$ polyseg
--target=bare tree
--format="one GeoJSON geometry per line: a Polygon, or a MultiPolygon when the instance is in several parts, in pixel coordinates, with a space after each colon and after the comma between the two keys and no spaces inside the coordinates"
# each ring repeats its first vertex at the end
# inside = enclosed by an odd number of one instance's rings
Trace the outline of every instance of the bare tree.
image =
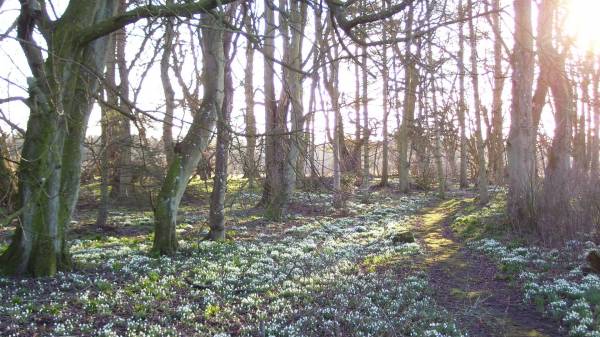
{"type": "Polygon", "coordinates": [[[177,213],[180,202],[189,180],[196,168],[203,152],[207,147],[216,122],[217,115],[222,108],[224,93],[224,66],[225,60],[223,48],[223,28],[219,26],[219,20],[210,14],[202,14],[202,23],[201,27],[203,60],[202,81],[204,88],[202,102],[198,111],[194,114],[192,123],[184,139],[175,146],[173,159],[169,166],[160,190],[154,211],[155,223],[155,230],[154,241],[152,250],[157,253],[169,255],[174,253],[178,247],[176,232],[177,213]]]}
{"type": "Polygon", "coordinates": [[[406,26],[406,34],[408,38],[405,44],[405,53],[404,57],[405,65],[405,77],[404,102],[402,120],[397,140],[399,153],[399,190],[404,193],[408,192],[410,187],[409,182],[409,140],[414,121],[415,106],[416,100],[416,92],[419,80],[416,68],[414,56],[411,52],[412,41],[411,37],[413,26],[414,6],[411,4],[409,8],[406,26]]]}
{"type": "Polygon", "coordinates": [[[503,128],[502,103],[502,95],[504,84],[504,75],[502,65],[502,59],[503,55],[502,48],[502,35],[500,17],[500,0],[493,0],[492,5],[491,24],[494,35],[494,66],[493,74],[494,78],[493,87],[493,95],[491,112],[492,116],[492,126],[488,141],[489,151],[489,163],[491,174],[496,184],[502,184],[504,177],[504,151],[502,130],[503,128]]]}
{"type": "Polygon", "coordinates": [[[479,76],[477,66],[477,39],[473,21],[474,21],[472,13],[473,7],[473,0],[468,0],[469,15],[470,19],[468,22],[469,32],[469,37],[471,56],[471,77],[473,89],[473,101],[475,117],[475,130],[478,171],[479,202],[485,204],[489,202],[488,181],[485,154],[485,146],[483,138],[481,121],[482,109],[479,91],[479,76]]]}
{"type": "MultiPolygon", "coordinates": [[[[247,39],[245,52],[246,62],[244,73],[245,114],[246,144],[246,148],[244,160],[244,175],[248,180],[249,185],[253,187],[258,174],[257,166],[255,157],[256,149],[257,134],[256,125],[256,119],[254,109],[255,104],[254,95],[254,78],[253,74],[254,70],[254,48],[251,39],[247,39]]],[[[249,4],[244,4],[244,26],[247,32],[252,32],[252,20],[249,4]]]]}
{"type": "Polygon", "coordinates": [[[369,192],[370,184],[370,167],[369,160],[370,162],[369,145],[370,133],[371,131],[369,127],[368,90],[367,55],[367,48],[363,46],[362,51],[363,54],[362,59],[363,66],[362,73],[362,92],[363,126],[363,145],[362,156],[363,154],[362,163],[362,168],[361,197],[364,202],[368,202],[370,194],[369,192]]]}
{"type": "MultiPolygon", "coordinates": [[[[166,155],[167,165],[170,165],[174,156],[173,131],[172,133],[175,104],[175,95],[169,74],[171,58],[173,53],[174,27],[174,22],[173,18],[165,18],[165,26],[163,51],[160,63],[160,71],[161,81],[165,97],[165,112],[163,120],[163,126],[162,138],[165,155],[166,155]]],[[[172,4],[174,0],[167,0],[167,4],[172,4]]]]}
{"type": "Polygon", "coordinates": [[[464,26],[464,8],[462,0],[459,0],[459,25],[458,23],[459,35],[458,62],[459,84],[458,118],[460,131],[460,143],[459,148],[460,156],[459,183],[461,188],[465,188],[468,187],[467,173],[467,163],[468,165],[467,150],[466,123],[465,112],[466,114],[465,85],[465,75],[464,54],[465,47],[464,26]]]}
{"type": "Polygon", "coordinates": [[[532,16],[531,1],[514,0],[515,24],[513,60],[511,121],[507,145],[508,170],[508,186],[509,190],[507,203],[508,213],[513,224],[518,227],[531,226],[535,218],[534,206],[535,170],[535,145],[536,129],[533,124],[532,105],[533,92],[532,92],[534,64],[532,29],[532,16]]]}
{"type": "MultiPolygon", "coordinates": [[[[222,106],[217,112],[217,126],[215,171],[213,179],[213,186],[210,197],[209,223],[210,229],[207,237],[212,240],[223,240],[225,237],[225,196],[227,187],[228,175],[228,158],[230,142],[230,118],[233,107],[233,93],[234,95],[232,69],[231,65],[235,51],[232,51],[233,31],[225,31],[222,38],[223,48],[223,57],[225,58],[224,71],[224,90],[222,106]]],[[[231,5],[226,12],[226,17],[231,18],[235,15],[237,5],[231,5]]]]}

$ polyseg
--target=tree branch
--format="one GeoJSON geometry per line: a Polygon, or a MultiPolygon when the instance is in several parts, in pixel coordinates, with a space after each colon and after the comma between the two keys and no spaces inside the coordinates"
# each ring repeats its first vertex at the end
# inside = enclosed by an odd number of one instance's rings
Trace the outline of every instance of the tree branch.
{"type": "Polygon", "coordinates": [[[200,0],[192,3],[188,3],[168,5],[149,5],[138,7],[100,22],[83,30],[80,36],[80,43],[84,45],[94,40],[142,19],[147,18],[160,17],[189,16],[208,11],[222,5],[237,1],[235,0],[200,0]]]}

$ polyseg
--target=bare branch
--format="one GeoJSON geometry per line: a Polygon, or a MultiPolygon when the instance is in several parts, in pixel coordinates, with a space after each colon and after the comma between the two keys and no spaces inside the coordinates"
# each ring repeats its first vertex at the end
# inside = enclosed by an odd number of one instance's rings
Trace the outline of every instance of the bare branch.
{"type": "Polygon", "coordinates": [[[80,44],[86,44],[94,40],[142,19],[147,18],[161,17],[190,16],[208,11],[222,5],[236,1],[234,0],[202,0],[189,3],[166,5],[149,5],[138,7],[100,22],[81,31],[80,40],[80,44]]]}

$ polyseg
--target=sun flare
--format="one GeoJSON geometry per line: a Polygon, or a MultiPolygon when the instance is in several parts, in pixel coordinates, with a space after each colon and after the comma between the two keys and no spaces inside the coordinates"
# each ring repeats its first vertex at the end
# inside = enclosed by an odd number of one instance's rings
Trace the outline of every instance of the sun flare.
{"type": "Polygon", "coordinates": [[[565,22],[565,33],[572,38],[577,49],[584,52],[591,50],[597,51],[600,50],[600,0],[564,0],[567,12],[567,16],[565,22]]]}

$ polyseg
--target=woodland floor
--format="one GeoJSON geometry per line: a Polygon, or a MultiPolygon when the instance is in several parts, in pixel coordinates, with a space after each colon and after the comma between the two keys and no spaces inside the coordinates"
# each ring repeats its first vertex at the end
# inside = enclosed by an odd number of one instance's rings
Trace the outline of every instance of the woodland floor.
{"type": "MultiPolygon", "coordinates": [[[[600,336],[600,278],[579,271],[584,251],[598,247],[588,242],[572,242],[561,251],[539,248],[507,230],[502,223],[503,192],[499,191],[490,205],[481,209],[469,192],[456,191],[443,201],[423,192],[404,196],[385,189],[374,192],[368,205],[351,199],[346,212],[336,212],[330,207],[331,195],[299,192],[290,207],[291,215],[285,222],[269,222],[262,219],[260,211],[249,207],[259,195],[250,193],[232,202],[228,214],[228,240],[219,244],[198,240],[206,230],[206,212],[193,205],[184,207],[178,232],[182,251],[172,258],[155,258],[147,253],[151,244],[152,213],[123,209],[111,213],[111,224],[105,228],[94,228],[93,209],[82,210],[71,232],[76,269],[51,279],[26,279],[0,278],[0,335],[5,336],[330,336],[600,336]]],[[[0,248],[7,244],[9,228],[0,232],[0,248]]]]}
{"type": "Polygon", "coordinates": [[[438,303],[452,313],[463,328],[472,336],[503,336],[508,337],[531,336],[562,336],[558,322],[546,318],[532,305],[523,303],[522,296],[515,286],[501,279],[501,273],[495,264],[482,254],[470,251],[454,233],[450,225],[456,215],[461,209],[460,199],[454,199],[449,202],[438,202],[433,206],[423,209],[416,220],[414,228],[416,238],[426,249],[426,253],[418,265],[425,270],[435,291],[435,297],[438,303]]]}

